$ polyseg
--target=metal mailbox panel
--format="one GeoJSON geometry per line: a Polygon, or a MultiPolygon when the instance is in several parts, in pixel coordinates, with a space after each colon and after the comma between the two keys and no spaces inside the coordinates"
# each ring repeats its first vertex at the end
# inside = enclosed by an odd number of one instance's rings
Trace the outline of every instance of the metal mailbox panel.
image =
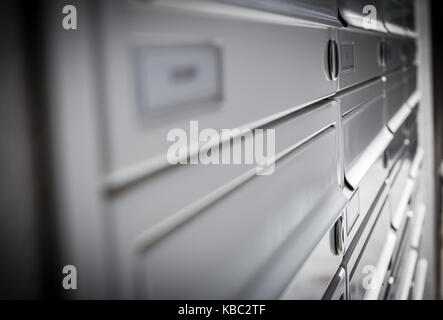
{"type": "Polygon", "coordinates": [[[377,80],[351,91],[345,92],[336,97],[340,107],[340,112],[343,116],[342,123],[343,136],[344,168],[346,178],[353,188],[357,188],[363,177],[369,170],[373,164],[377,162],[392,138],[392,135],[387,130],[384,124],[383,113],[384,108],[382,92],[382,84],[380,80],[377,80]]]}
{"type": "Polygon", "coordinates": [[[271,1],[267,0],[216,0],[216,1],[234,4],[238,5],[262,10],[291,16],[317,22],[339,27],[342,25],[338,18],[338,8],[336,0],[275,0],[271,1]]]}
{"type": "Polygon", "coordinates": [[[362,30],[352,29],[339,29],[339,37],[339,90],[344,89],[349,87],[378,77],[382,74],[383,70],[381,58],[381,49],[382,35],[372,32],[362,30]]]}
{"type": "Polygon", "coordinates": [[[335,129],[331,127],[312,140],[299,147],[277,162],[276,170],[271,176],[255,176],[220,199],[206,207],[199,215],[169,234],[158,243],[140,256],[140,280],[147,286],[141,296],[152,298],[265,298],[270,299],[278,297],[287,286],[299,268],[332,225],[344,207],[346,201],[339,188],[337,181],[336,134],[335,129]],[[309,162],[309,167],[302,165],[309,162]]]}
{"type": "Polygon", "coordinates": [[[103,36],[105,40],[103,50],[105,101],[109,142],[109,170],[111,175],[142,166],[149,168],[165,164],[164,155],[168,148],[167,133],[174,128],[188,129],[190,120],[198,120],[200,128],[228,129],[259,126],[276,118],[335,93],[338,82],[330,80],[327,66],[328,42],[334,37],[335,31],[327,26],[317,25],[308,27],[291,18],[283,19],[279,16],[247,9],[247,13],[240,14],[238,7],[209,1],[203,7],[183,0],[147,2],[137,1],[113,1],[108,3],[104,11],[103,36]],[[152,90],[152,83],[159,84],[149,79],[162,79],[162,88],[167,90],[152,90]],[[154,54],[160,49],[165,51],[160,55],[154,54]],[[160,59],[161,63],[148,63],[160,59]],[[155,92],[155,97],[150,96],[149,92],[155,92]]]}
{"type": "Polygon", "coordinates": [[[356,266],[350,273],[350,295],[351,299],[358,300],[368,298],[368,293],[371,289],[371,285],[375,286],[375,283],[370,283],[376,281],[370,277],[382,276],[385,274],[386,270],[378,270],[380,258],[387,241],[390,229],[390,212],[388,202],[385,201],[381,210],[377,215],[378,216],[372,228],[372,231],[363,248],[363,252],[356,252],[353,254],[361,255],[356,266]]]}
{"type": "MultiPolygon", "coordinates": [[[[342,260],[342,256],[334,254],[332,250],[335,228],[333,226],[323,237],[322,239],[306,260],[289,285],[282,294],[281,299],[288,300],[318,300],[323,298],[329,286],[334,286],[331,291],[335,293],[335,289],[339,288],[340,286],[335,287],[333,279],[339,267],[342,260]]],[[[335,295],[332,293],[331,297],[335,295]]]]}

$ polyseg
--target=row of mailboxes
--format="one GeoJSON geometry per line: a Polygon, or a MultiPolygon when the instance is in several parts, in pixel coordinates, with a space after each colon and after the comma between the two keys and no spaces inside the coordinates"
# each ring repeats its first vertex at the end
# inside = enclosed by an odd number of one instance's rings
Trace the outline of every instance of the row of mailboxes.
{"type": "MultiPolygon", "coordinates": [[[[414,189],[414,179],[410,177],[415,157],[417,145],[409,142],[414,140],[416,122],[409,119],[417,115],[416,106],[411,108],[411,113],[394,136],[400,136],[400,144],[384,126],[375,127],[386,141],[380,150],[378,144],[378,134],[368,135],[374,139],[360,140],[367,147],[356,150],[358,161],[366,161],[369,152],[375,152],[372,162],[360,167],[365,171],[350,189],[341,185],[338,176],[341,156],[339,135],[344,133],[346,126],[339,125],[337,117],[340,102],[332,101],[309,106],[268,126],[276,130],[277,142],[275,172],[270,176],[257,176],[254,168],[250,166],[229,167],[200,165],[179,167],[158,174],[148,183],[115,198],[117,234],[122,251],[121,261],[128,263],[127,267],[135,272],[132,279],[137,279],[137,292],[141,297],[158,298],[277,298],[320,298],[326,293],[333,297],[338,293],[328,288],[337,271],[338,284],[346,283],[346,273],[341,268],[343,252],[360,255],[360,250],[355,249],[363,231],[368,232],[368,217],[383,221],[381,230],[400,230],[403,225],[406,210],[414,189]],[[322,279],[319,285],[311,277],[322,279]],[[306,295],[313,290],[317,296],[306,295]],[[376,148],[369,147],[375,140],[376,148]]],[[[387,254],[382,267],[386,269],[394,250],[393,246],[387,254]]],[[[393,235],[389,243],[395,244],[398,237],[393,235]]]]}
{"type": "MultiPolygon", "coordinates": [[[[109,166],[105,174],[106,200],[114,228],[112,232],[117,296],[151,298],[284,298],[380,298],[389,292],[389,281],[379,280],[371,291],[360,290],[363,272],[367,265],[374,265],[387,277],[398,278],[391,266],[400,232],[395,217],[397,202],[413,211],[409,198],[397,189],[393,176],[408,181],[417,145],[415,116],[420,96],[416,88],[415,39],[389,30],[385,19],[383,30],[365,30],[350,18],[356,4],[344,1],[148,1],[108,1],[101,22],[103,39],[103,69],[109,166]],[[168,132],[177,128],[188,130],[191,121],[197,121],[200,129],[275,129],[275,156],[268,165],[276,166],[272,175],[257,175],[257,164],[228,165],[170,165],[167,160],[168,132]]],[[[237,141],[233,135],[219,142],[220,147],[241,148],[254,138],[254,133],[237,141]]],[[[192,158],[200,151],[199,146],[184,153],[184,158],[192,158]]]]}
{"type": "Polygon", "coordinates": [[[281,16],[265,16],[254,10],[241,15],[231,6],[219,8],[216,2],[201,7],[185,1],[155,1],[151,3],[114,1],[108,6],[115,7],[106,17],[103,29],[109,40],[104,44],[105,88],[108,98],[106,102],[110,139],[110,169],[108,182],[110,190],[122,188],[138,178],[137,172],[144,176],[167,166],[164,155],[169,145],[165,138],[172,128],[188,128],[190,120],[197,120],[202,128],[255,128],[343,90],[414,63],[415,42],[410,38],[350,27],[338,28],[320,24],[311,25],[299,23],[298,20],[281,21],[281,16]],[[131,17],[131,23],[119,24],[114,21],[122,20],[113,16],[121,13],[131,17]]]}
{"type": "MultiPolygon", "coordinates": [[[[417,107],[415,106],[410,114],[389,144],[382,152],[379,163],[375,162],[365,176],[348,202],[343,215],[345,223],[343,227],[345,245],[342,258],[334,256],[331,250],[327,256],[327,244],[331,242],[331,235],[327,234],[314,250],[285,293],[283,297],[289,299],[317,299],[321,298],[354,299],[381,299],[385,298],[404,299],[408,297],[412,279],[419,253],[418,247],[425,210],[422,204],[414,202],[420,178],[419,174],[424,151],[417,149],[417,144],[409,142],[416,140],[417,116],[417,107]],[[410,252],[417,258],[412,261],[405,261],[410,252]],[[415,234],[414,242],[408,236],[411,232],[415,234]]],[[[336,223],[330,230],[332,237],[341,223],[336,223]]],[[[415,297],[422,295],[422,284],[415,292],[415,297]]],[[[423,273],[427,271],[423,266],[424,271],[416,272],[423,282],[423,273]]],[[[420,265],[426,265],[426,261],[422,259],[420,265]]]]}

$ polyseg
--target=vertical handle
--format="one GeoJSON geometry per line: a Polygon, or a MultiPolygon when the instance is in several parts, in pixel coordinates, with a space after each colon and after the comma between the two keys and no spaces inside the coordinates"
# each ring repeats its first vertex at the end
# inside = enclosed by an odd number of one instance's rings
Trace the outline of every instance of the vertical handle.
{"type": "Polygon", "coordinates": [[[328,45],[328,61],[329,75],[330,79],[334,81],[338,78],[339,66],[339,55],[337,42],[334,40],[329,40],[328,45]]]}
{"type": "Polygon", "coordinates": [[[344,236],[345,238],[344,232],[345,234],[344,227],[343,218],[342,216],[336,221],[334,229],[334,253],[337,255],[342,255],[344,251],[344,236]]]}

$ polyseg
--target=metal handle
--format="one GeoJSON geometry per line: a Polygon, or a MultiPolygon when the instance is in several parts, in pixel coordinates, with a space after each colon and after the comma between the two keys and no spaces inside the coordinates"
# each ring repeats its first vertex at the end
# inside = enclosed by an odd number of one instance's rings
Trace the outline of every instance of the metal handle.
{"type": "Polygon", "coordinates": [[[337,255],[342,255],[344,250],[344,230],[343,217],[340,217],[337,221],[335,225],[334,232],[334,246],[335,252],[333,252],[337,255]]]}
{"type": "Polygon", "coordinates": [[[330,79],[334,81],[338,78],[339,66],[339,59],[338,46],[336,41],[331,39],[328,43],[328,61],[329,75],[330,79]]]}
{"type": "Polygon", "coordinates": [[[387,60],[387,45],[385,41],[380,41],[379,46],[379,63],[382,67],[386,66],[387,60]]]}

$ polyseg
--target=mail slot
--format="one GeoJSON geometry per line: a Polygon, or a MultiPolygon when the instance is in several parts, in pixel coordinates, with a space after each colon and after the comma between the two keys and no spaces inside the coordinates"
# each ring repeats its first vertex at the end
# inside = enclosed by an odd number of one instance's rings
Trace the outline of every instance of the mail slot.
{"type": "Polygon", "coordinates": [[[105,24],[102,29],[105,49],[101,58],[105,72],[103,85],[106,99],[107,128],[111,128],[106,134],[110,142],[108,179],[112,188],[125,188],[120,179],[125,173],[136,171],[146,176],[162,170],[168,166],[165,155],[169,146],[167,137],[170,130],[188,128],[191,121],[198,121],[201,128],[212,128],[216,130],[240,128],[256,128],[335,93],[338,83],[329,77],[329,51],[330,41],[336,38],[336,30],[325,24],[308,25],[290,17],[292,24],[279,15],[217,2],[206,2],[204,10],[185,1],[115,2],[109,4],[104,17],[105,24]]]}

